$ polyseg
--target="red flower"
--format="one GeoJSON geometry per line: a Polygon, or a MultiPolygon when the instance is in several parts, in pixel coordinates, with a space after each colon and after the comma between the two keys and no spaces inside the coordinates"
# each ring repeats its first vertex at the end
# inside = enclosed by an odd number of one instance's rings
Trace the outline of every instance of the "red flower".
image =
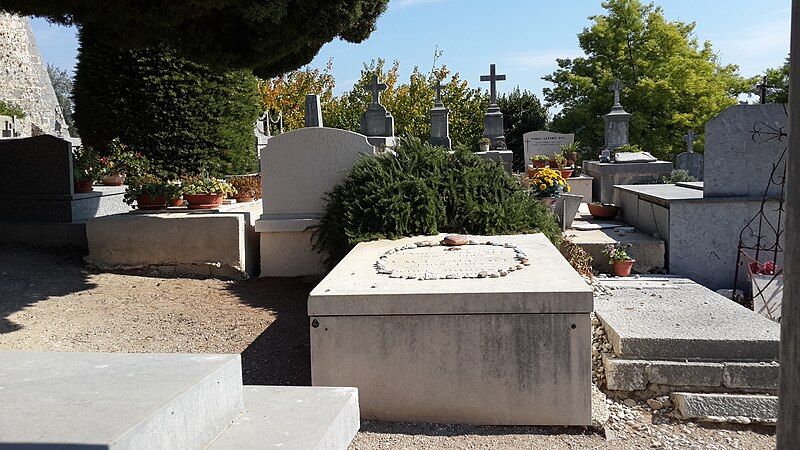
{"type": "Polygon", "coordinates": [[[141,152],[137,152],[136,156],[140,159],[143,158],[143,154],[142,156],[141,152]]]}
{"type": "Polygon", "coordinates": [[[108,162],[108,158],[106,157],[102,157],[101,160],[102,163],[104,164],[108,162]]]}

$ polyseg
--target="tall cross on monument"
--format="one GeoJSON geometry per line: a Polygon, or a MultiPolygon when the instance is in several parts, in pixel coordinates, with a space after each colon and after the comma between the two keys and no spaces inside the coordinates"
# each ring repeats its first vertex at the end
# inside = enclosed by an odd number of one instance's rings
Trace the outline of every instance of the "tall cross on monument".
{"type": "Polygon", "coordinates": [[[441,84],[441,80],[437,80],[435,86],[436,94],[435,103],[436,105],[440,105],[442,104],[441,97],[441,91],[443,87],[441,84]]]}
{"type": "Polygon", "coordinates": [[[496,105],[496,81],[502,81],[506,80],[506,74],[497,75],[496,72],[495,64],[490,64],[490,75],[480,75],[480,81],[490,81],[490,105],[496,105]]]}
{"type": "Polygon", "coordinates": [[[387,89],[387,85],[383,83],[379,83],[377,75],[373,75],[371,83],[364,86],[365,90],[371,91],[372,95],[372,104],[380,104],[379,99],[380,101],[380,92],[381,92],[387,89]]]}
{"type": "Polygon", "coordinates": [[[762,83],[756,86],[759,90],[760,100],[760,104],[766,104],[766,101],[767,89],[773,86],[771,86],[767,84],[767,77],[763,75],[762,79],[762,83]]]}
{"type": "Polygon", "coordinates": [[[684,136],[683,139],[687,144],[687,152],[689,153],[693,153],[694,151],[694,142],[697,142],[699,139],[699,137],[695,135],[693,130],[689,128],[687,135],[684,136]]]}
{"type": "Polygon", "coordinates": [[[614,106],[620,106],[620,93],[625,87],[619,79],[615,79],[614,83],[607,89],[614,92],[614,106]]]}

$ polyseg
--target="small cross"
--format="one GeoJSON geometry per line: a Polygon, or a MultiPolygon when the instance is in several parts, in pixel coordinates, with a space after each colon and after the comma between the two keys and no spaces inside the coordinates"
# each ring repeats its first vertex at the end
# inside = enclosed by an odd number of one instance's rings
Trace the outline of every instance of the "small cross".
{"type": "Polygon", "coordinates": [[[620,93],[626,86],[623,85],[619,79],[615,79],[615,82],[608,88],[610,91],[614,91],[614,106],[620,106],[620,93]]]}
{"type": "Polygon", "coordinates": [[[441,80],[437,80],[435,85],[436,95],[435,103],[436,105],[440,105],[442,104],[441,97],[441,91],[443,87],[441,84],[441,80]]]}
{"type": "Polygon", "coordinates": [[[372,82],[363,87],[366,90],[371,91],[372,95],[372,104],[379,104],[380,92],[387,89],[387,85],[383,83],[378,83],[378,79],[377,75],[372,75],[372,82]]]}
{"type": "Polygon", "coordinates": [[[760,84],[756,86],[759,90],[760,98],[760,103],[762,104],[766,104],[766,101],[767,89],[773,87],[767,84],[767,77],[763,75],[762,80],[762,84],[760,84]]]}
{"type": "Polygon", "coordinates": [[[684,136],[683,139],[687,144],[687,152],[692,153],[694,152],[694,142],[697,142],[699,139],[699,137],[695,135],[693,130],[689,128],[687,135],[684,136]]]}
{"type": "Polygon", "coordinates": [[[495,64],[490,64],[490,75],[480,75],[480,81],[490,81],[490,105],[496,105],[496,81],[502,81],[506,80],[506,74],[497,75],[496,73],[495,64]]]}

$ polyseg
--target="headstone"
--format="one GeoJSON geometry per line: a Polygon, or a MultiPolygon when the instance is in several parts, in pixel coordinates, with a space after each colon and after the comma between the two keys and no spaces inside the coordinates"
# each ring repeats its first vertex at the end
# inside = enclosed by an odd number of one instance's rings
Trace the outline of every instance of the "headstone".
{"type": "Polygon", "coordinates": [[[441,99],[441,91],[443,87],[440,80],[437,80],[435,88],[436,90],[436,97],[434,107],[430,110],[431,132],[429,141],[431,145],[444,147],[451,150],[451,140],[449,136],[449,111],[444,105],[441,99]]]}
{"type": "MultiPolygon", "coordinates": [[[[705,131],[705,156],[709,156],[704,162],[704,197],[762,197],[771,177],[782,177],[787,157],[779,160],[787,146],[788,118],[785,104],[766,104],[764,105],[735,105],[728,108],[706,124],[705,131]]],[[[770,187],[769,195],[781,196],[781,185],[776,183],[770,187]]]]}
{"type": "Polygon", "coordinates": [[[690,129],[683,139],[687,144],[687,151],[679,154],[676,157],[676,168],[682,170],[686,170],[689,175],[699,180],[703,180],[703,155],[698,153],[694,152],[694,144],[699,138],[695,135],[693,130],[690,129]]]}
{"type": "Polygon", "coordinates": [[[553,156],[560,151],[561,145],[568,145],[574,143],[574,133],[565,134],[555,133],[547,131],[531,131],[523,135],[525,164],[530,164],[530,158],[535,155],[540,155],[553,156]]]}
{"type": "Polygon", "coordinates": [[[322,113],[320,99],[319,95],[313,94],[307,94],[305,104],[305,127],[322,127],[323,125],[322,113]]]}
{"type": "Polygon", "coordinates": [[[605,127],[605,149],[612,151],[628,143],[628,139],[629,123],[633,114],[625,112],[620,102],[620,91],[626,87],[617,79],[609,88],[614,94],[614,105],[610,113],[604,115],[605,127]]]}
{"type": "Polygon", "coordinates": [[[507,80],[504,74],[497,75],[495,64],[490,64],[490,75],[481,75],[480,80],[490,82],[490,103],[484,116],[484,137],[489,138],[491,142],[490,149],[495,150],[506,150],[506,144],[504,134],[503,116],[496,102],[496,82],[507,80]]]}
{"type": "Polygon", "coordinates": [[[269,110],[266,110],[256,121],[254,129],[254,134],[256,142],[256,149],[260,152],[266,145],[270,137],[269,116],[269,110]]]}
{"type": "Polygon", "coordinates": [[[6,116],[0,115],[0,138],[8,138],[17,137],[16,128],[16,116],[6,116]]]}
{"type": "Polygon", "coordinates": [[[370,91],[372,95],[372,101],[365,112],[360,118],[360,129],[362,134],[367,136],[369,142],[374,146],[379,153],[386,150],[394,145],[394,119],[390,112],[380,104],[380,93],[388,88],[385,83],[380,83],[377,76],[373,75],[370,84],[364,86],[364,89],[370,91]]]}

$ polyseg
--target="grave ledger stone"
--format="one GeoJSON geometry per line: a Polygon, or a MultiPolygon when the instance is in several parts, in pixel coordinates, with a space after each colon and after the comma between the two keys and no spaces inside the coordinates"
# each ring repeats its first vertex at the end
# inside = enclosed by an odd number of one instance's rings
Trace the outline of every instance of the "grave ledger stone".
{"type": "Polygon", "coordinates": [[[441,99],[441,91],[443,87],[441,84],[441,80],[437,80],[435,87],[436,91],[436,97],[434,106],[430,111],[431,132],[429,141],[431,145],[444,147],[451,150],[451,140],[449,136],[449,111],[444,105],[441,99]]]}
{"type": "Polygon", "coordinates": [[[693,130],[690,129],[683,139],[687,144],[687,151],[679,154],[676,157],[676,168],[687,171],[689,175],[701,181],[703,180],[703,155],[698,153],[694,152],[694,142],[698,141],[699,137],[695,135],[693,130]]]}
{"type": "Polygon", "coordinates": [[[593,304],[591,289],[542,234],[486,237],[471,236],[472,243],[454,248],[437,244],[445,235],[359,243],[309,295],[308,312],[310,321],[312,380],[314,386],[357,386],[362,416],[379,420],[506,425],[588,425],[591,421],[591,389],[590,318],[593,304]]]}
{"type": "Polygon", "coordinates": [[[360,118],[360,130],[363,135],[367,136],[369,142],[376,147],[378,151],[383,151],[394,145],[394,119],[390,112],[380,104],[380,93],[388,88],[385,83],[380,83],[377,76],[373,74],[371,83],[364,86],[364,89],[370,91],[372,95],[372,101],[365,112],[360,118]]]}

